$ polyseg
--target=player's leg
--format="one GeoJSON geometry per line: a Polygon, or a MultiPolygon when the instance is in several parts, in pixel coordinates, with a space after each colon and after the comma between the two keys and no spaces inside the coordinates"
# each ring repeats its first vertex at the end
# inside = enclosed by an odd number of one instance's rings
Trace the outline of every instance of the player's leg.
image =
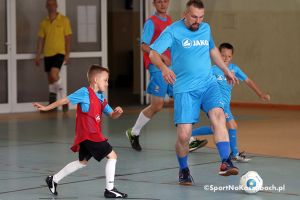
{"type": "Polygon", "coordinates": [[[223,176],[236,175],[238,174],[238,170],[232,163],[230,159],[230,147],[228,133],[226,125],[225,115],[223,109],[224,103],[220,102],[221,96],[217,83],[212,83],[207,89],[203,97],[202,104],[203,109],[208,115],[212,125],[212,129],[214,130],[214,138],[219,154],[220,158],[222,162],[219,174],[223,176]]]}
{"type": "Polygon", "coordinates": [[[230,115],[228,115],[233,117],[229,117],[229,121],[227,121],[227,124],[229,136],[231,151],[231,158],[233,161],[242,162],[248,162],[252,159],[245,157],[247,156],[243,153],[245,152],[239,152],[237,142],[237,128],[238,126],[231,113],[230,111],[230,115]]]}
{"type": "MultiPolygon", "coordinates": [[[[64,61],[64,55],[62,54],[58,54],[49,58],[51,58],[51,67],[49,72],[48,75],[49,89],[51,88],[52,93],[51,91],[52,96],[51,97],[52,99],[50,100],[56,100],[58,94],[59,98],[62,98],[66,96],[66,88],[63,87],[62,80],[59,74],[64,61]]],[[[64,112],[68,111],[68,104],[64,104],[63,106],[63,110],[64,112]]]]}
{"type": "Polygon", "coordinates": [[[107,161],[105,169],[106,181],[106,185],[104,193],[104,196],[107,198],[126,198],[127,196],[127,194],[121,192],[116,189],[114,185],[115,173],[116,166],[117,160],[117,155],[112,149],[108,142],[105,141],[106,144],[101,148],[104,149],[111,149],[111,152],[105,157],[107,157],[107,161]]]}
{"type": "Polygon", "coordinates": [[[164,98],[167,92],[168,85],[165,83],[163,78],[161,72],[155,72],[150,74],[150,82],[147,89],[147,93],[150,94],[150,105],[148,106],[140,112],[138,119],[136,121],[134,126],[126,131],[126,135],[130,141],[132,148],[138,151],[141,151],[142,149],[139,143],[139,137],[141,129],[146,125],[155,114],[162,110],[164,103],[164,98]]]}
{"type": "Polygon", "coordinates": [[[91,155],[86,147],[86,145],[84,142],[80,144],[79,159],[69,163],[57,173],[55,175],[46,177],[46,181],[47,185],[52,194],[57,195],[57,184],[65,177],[86,166],[88,162],[92,155],[91,155]]]}
{"type": "Polygon", "coordinates": [[[175,147],[178,161],[179,165],[179,184],[186,185],[192,185],[193,180],[190,174],[188,163],[189,144],[189,140],[191,135],[192,128],[192,124],[196,123],[199,119],[200,107],[200,97],[198,93],[194,92],[189,92],[183,93],[174,94],[174,122],[177,127],[177,138],[175,147]]]}

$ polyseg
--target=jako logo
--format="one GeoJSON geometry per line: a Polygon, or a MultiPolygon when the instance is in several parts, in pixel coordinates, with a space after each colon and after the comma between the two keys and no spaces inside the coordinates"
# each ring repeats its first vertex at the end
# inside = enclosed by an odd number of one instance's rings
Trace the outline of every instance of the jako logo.
{"type": "Polygon", "coordinates": [[[192,45],[192,41],[189,39],[184,39],[182,42],[182,46],[185,48],[190,48],[192,45]]]}
{"type": "Polygon", "coordinates": [[[189,39],[184,39],[182,42],[182,46],[185,48],[190,48],[192,46],[208,46],[209,44],[208,40],[193,40],[193,41],[189,39]]]}

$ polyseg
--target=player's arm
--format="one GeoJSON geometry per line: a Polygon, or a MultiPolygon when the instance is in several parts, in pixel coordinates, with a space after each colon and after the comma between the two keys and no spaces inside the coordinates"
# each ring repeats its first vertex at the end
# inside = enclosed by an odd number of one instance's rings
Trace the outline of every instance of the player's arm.
{"type": "Polygon", "coordinates": [[[70,102],[68,98],[66,97],[63,98],[58,100],[53,103],[46,106],[44,106],[38,103],[33,103],[33,105],[37,110],[42,111],[48,111],[53,109],[62,105],[67,104],[70,102]]]}
{"type": "Polygon", "coordinates": [[[35,64],[38,66],[40,65],[40,61],[42,52],[44,45],[44,43],[45,39],[41,37],[38,37],[37,45],[36,50],[35,64]]]}
{"type": "Polygon", "coordinates": [[[69,60],[70,51],[71,45],[71,35],[66,35],[65,38],[65,53],[64,64],[67,64],[69,60]]]}
{"type": "Polygon", "coordinates": [[[172,84],[175,82],[176,78],[176,76],[174,72],[168,68],[166,64],[163,61],[160,55],[156,51],[152,50],[151,49],[149,56],[152,63],[159,68],[162,72],[163,77],[167,83],[172,84]]]}
{"type": "Polygon", "coordinates": [[[255,83],[254,81],[253,81],[249,78],[248,77],[245,81],[248,86],[249,87],[254,91],[261,100],[266,101],[270,101],[270,95],[263,93],[255,83]]]}
{"type": "Polygon", "coordinates": [[[118,106],[119,107],[117,107],[113,110],[114,111],[109,114],[109,115],[112,119],[116,119],[119,118],[122,114],[123,113],[123,109],[122,108],[118,106]]]}
{"type": "MultiPolygon", "coordinates": [[[[151,48],[149,47],[150,46],[144,43],[142,43],[141,47],[142,51],[148,54],[150,54],[151,48]]],[[[162,54],[160,56],[163,62],[168,66],[172,65],[171,64],[171,61],[166,55],[162,54]]]]}
{"type": "Polygon", "coordinates": [[[238,79],[235,77],[234,73],[231,72],[223,61],[220,53],[217,47],[215,47],[210,50],[210,55],[213,61],[224,73],[229,83],[232,84],[239,83],[238,79]]]}

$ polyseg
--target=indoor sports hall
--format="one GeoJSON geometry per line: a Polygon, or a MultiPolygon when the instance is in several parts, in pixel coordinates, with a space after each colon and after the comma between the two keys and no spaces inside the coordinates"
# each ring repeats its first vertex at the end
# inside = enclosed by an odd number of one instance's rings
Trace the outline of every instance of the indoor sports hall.
{"type": "MultiPolygon", "coordinates": [[[[173,122],[174,106],[173,99],[166,96],[164,108],[152,118],[141,131],[140,140],[142,151],[135,151],[131,146],[125,133],[134,124],[142,109],[148,105],[150,100],[145,90],[149,80],[149,74],[144,67],[140,44],[144,21],[155,12],[151,0],[57,0],[59,12],[69,17],[72,29],[71,49],[69,62],[60,69],[60,77],[68,95],[80,87],[87,86],[86,73],[90,65],[96,63],[108,67],[110,71],[108,91],[104,95],[111,107],[122,106],[124,113],[117,119],[103,117],[102,131],[118,156],[114,184],[117,189],[128,194],[127,199],[156,200],[209,199],[247,200],[300,199],[300,176],[298,172],[300,167],[300,86],[298,82],[300,57],[300,25],[298,21],[300,14],[300,0],[221,0],[203,0],[205,7],[204,21],[210,24],[216,45],[228,41],[235,46],[234,60],[260,88],[271,96],[271,102],[264,102],[243,82],[233,88],[231,110],[238,124],[238,147],[251,159],[248,163],[233,162],[239,170],[239,175],[224,177],[219,175],[220,159],[212,136],[202,136],[209,141],[206,146],[189,153],[188,161],[193,181],[193,186],[178,185],[178,164],[175,151],[176,129],[173,122]],[[248,194],[238,188],[241,176],[248,171],[256,171],[263,180],[263,189],[255,194],[248,194]]],[[[47,14],[45,6],[46,0],[0,0],[0,168],[0,200],[67,199],[82,199],[87,200],[106,199],[103,194],[105,187],[105,159],[99,163],[92,158],[86,167],[75,172],[62,180],[57,187],[58,196],[51,194],[45,182],[46,177],[54,174],[69,162],[78,159],[78,155],[69,150],[74,141],[76,114],[76,105],[69,105],[68,111],[64,112],[60,106],[57,111],[46,112],[38,111],[32,106],[35,101],[44,105],[48,105],[48,83],[42,60],[40,68],[34,65],[38,35],[39,23],[47,14]]],[[[168,12],[174,21],[178,20],[184,15],[186,0],[170,0],[168,12]]],[[[202,111],[199,122],[193,127],[209,126],[211,122],[202,111]]]]}

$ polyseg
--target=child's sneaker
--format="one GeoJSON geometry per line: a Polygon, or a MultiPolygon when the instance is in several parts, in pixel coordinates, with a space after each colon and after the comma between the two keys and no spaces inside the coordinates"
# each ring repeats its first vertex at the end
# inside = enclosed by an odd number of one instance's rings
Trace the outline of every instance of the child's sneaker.
{"type": "Polygon", "coordinates": [[[237,175],[239,172],[238,168],[233,165],[229,157],[227,160],[222,161],[222,163],[220,167],[219,175],[224,176],[237,175]]]}
{"type": "Polygon", "coordinates": [[[234,156],[232,153],[230,156],[232,161],[244,163],[248,162],[252,159],[246,157],[246,156],[244,152],[242,152],[238,153],[238,154],[234,156]]]}
{"type": "Polygon", "coordinates": [[[56,189],[57,185],[58,184],[53,181],[53,176],[48,176],[45,180],[48,187],[51,193],[55,195],[59,195],[58,194],[56,189]]]}
{"type": "Polygon", "coordinates": [[[205,146],[208,142],[206,139],[204,140],[196,140],[192,141],[189,145],[189,152],[195,151],[196,150],[200,148],[205,146]]]}
{"type": "Polygon", "coordinates": [[[111,189],[113,190],[107,190],[106,188],[104,194],[105,198],[127,198],[128,195],[124,193],[120,192],[115,188],[111,189]]]}
{"type": "Polygon", "coordinates": [[[193,179],[191,175],[190,174],[189,168],[183,168],[185,169],[181,169],[179,172],[179,183],[180,185],[184,185],[189,186],[193,184],[193,179]]]}
{"type": "Polygon", "coordinates": [[[126,135],[129,140],[132,147],[134,149],[137,151],[141,151],[142,149],[139,143],[139,136],[132,135],[132,130],[131,128],[126,131],[126,135]]]}

